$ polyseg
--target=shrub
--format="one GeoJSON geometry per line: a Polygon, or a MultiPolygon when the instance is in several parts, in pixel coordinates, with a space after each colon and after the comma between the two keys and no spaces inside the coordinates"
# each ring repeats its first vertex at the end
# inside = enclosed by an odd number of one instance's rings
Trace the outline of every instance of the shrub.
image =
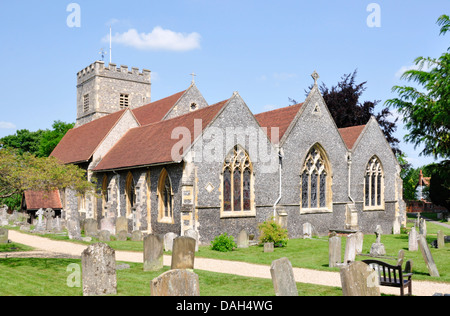
{"type": "Polygon", "coordinates": [[[282,228],[272,217],[271,219],[263,223],[258,225],[258,227],[261,232],[260,239],[261,243],[269,243],[273,242],[275,247],[286,247],[288,240],[288,234],[287,230],[282,228]]]}
{"type": "Polygon", "coordinates": [[[234,237],[225,233],[223,234],[215,237],[215,238],[211,243],[211,249],[216,251],[225,252],[231,251],[235,248],[237,247],[237,246],[234,240],[234,237]]]}

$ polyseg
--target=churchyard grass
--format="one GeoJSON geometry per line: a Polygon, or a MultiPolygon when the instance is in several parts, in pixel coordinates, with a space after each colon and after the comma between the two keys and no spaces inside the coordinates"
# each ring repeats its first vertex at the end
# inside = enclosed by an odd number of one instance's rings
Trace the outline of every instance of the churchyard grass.
{"type": "MultiPolygon", "coordinates": [[[[8,259],[0,259],[0,296],[82,296],[82,287],[67,287],[67,279],[72,271],[67,272],[67,267],[71,264],[77,264],[81,266],[81,261],[74,259],[21,259],[12,258],[8,259]]],[[[272,283],[270,279],[249,278],[231,275],[194,270],[199,275],[200,285],[200,295],[205,296],[275,296],[272,283]]],[[[158,272],[143,272],[143,264],[129,263],[131,269],[117,270],[118,290],[118,296],[150,296],[150,281],[169,270],[169,266],[158,272]]],[[[341,296],[343,291],[339,288],[297,283],[299,295],[304,296],[341,296]]]]}

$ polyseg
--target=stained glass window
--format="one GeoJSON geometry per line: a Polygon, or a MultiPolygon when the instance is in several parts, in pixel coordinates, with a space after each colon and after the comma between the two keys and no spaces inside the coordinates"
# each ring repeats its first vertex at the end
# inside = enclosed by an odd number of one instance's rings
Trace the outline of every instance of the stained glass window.
{"type": "Polygon", "coordinates": [[[301,179],[301,208],[326,208],[328,204],[327,201],[327,179],[328,175],[327,168],[324,158],[320,150],[314,147],[308,154],[303,167],[301,179]]]}
{"type": "Polygon", "coordinates": [[[223,209],[225,212],[229,212],[236,211],[234,212],[248,211],[252,210],[252,168],[248,154],[240,146],[235,146],[225,159],[223,173],[223,209]]]}

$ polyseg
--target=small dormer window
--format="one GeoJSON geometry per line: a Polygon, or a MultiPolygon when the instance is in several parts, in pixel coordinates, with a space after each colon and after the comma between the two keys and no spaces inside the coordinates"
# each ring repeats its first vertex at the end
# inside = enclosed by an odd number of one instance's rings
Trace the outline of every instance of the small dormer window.
{"type": "Polygon", "coordinates": [[[123,108],[129,107],[129,94],[120,94],[120,107],[123,108]]]}
{"type": "Polygon", "coordinates": [[[89,111],[90,105],[90,103],[89,94],[85,94],[87,95],[84,95],[83,100],[83,110],[85,113],[89,111]]]}
{"type": "Polygon", "coordinates": [[[190,111],[194,111],[197,110],[198,106],[196,103],[191,103],[190,107],[190,111]]]}

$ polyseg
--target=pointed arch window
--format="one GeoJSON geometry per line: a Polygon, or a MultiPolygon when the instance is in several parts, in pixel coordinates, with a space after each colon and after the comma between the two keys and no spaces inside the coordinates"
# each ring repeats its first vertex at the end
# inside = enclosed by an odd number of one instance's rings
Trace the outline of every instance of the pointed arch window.
{"type": "Polygon", "coordinates": [[[380,160],[376,156],[372,157],[367,165],[365,173],[364,202],[364,209],[384,209],[384,175],[382,166],[380,160]]]}
{"type": "Polygon", "coordinates": [[[301,213],[318,212],[331,212],[332,204],[330,168],[326,158],[325,152],[316,144],[309,152],[307,156],[301,172],[301,192],[300,196],[301,200],[301,213]]]}
{"type": "Polygon", "coordinates": [[[133,177],[133,176],[130,171],[127,176],[126,185],[126,198],[127,208],[126,206],[127,213],[127,217],[131,215],[135,207],[136,203],[136,192],[135,185],[133,177]]]}
{"type": "Polygon", "coordinates": [[[158,218],[160,222],[173,223],[173,196],[172,183],[169,175],[165,169],[163,169],[160,176],[158,184],[158,198],[159,214],[158,218]]]}
{"type": "Polygon", "coordinates": [[[235,146],[226,157],[223,167],[222,176],[222,216],[253,216],[255,213],[254,207],[253,188],[254,179],[253,178],[253,167],[249,156],[245,150],[239,146],[235,146]]]}
{"type": "Polygon", "coordinates": [[[102,196],[102,216],[105,216],[105,212],[107,205],[107,204],[109,201],[109,197],[108,182],[108,178],[106,174],[103,177],[101,194],[102,196]]]}

